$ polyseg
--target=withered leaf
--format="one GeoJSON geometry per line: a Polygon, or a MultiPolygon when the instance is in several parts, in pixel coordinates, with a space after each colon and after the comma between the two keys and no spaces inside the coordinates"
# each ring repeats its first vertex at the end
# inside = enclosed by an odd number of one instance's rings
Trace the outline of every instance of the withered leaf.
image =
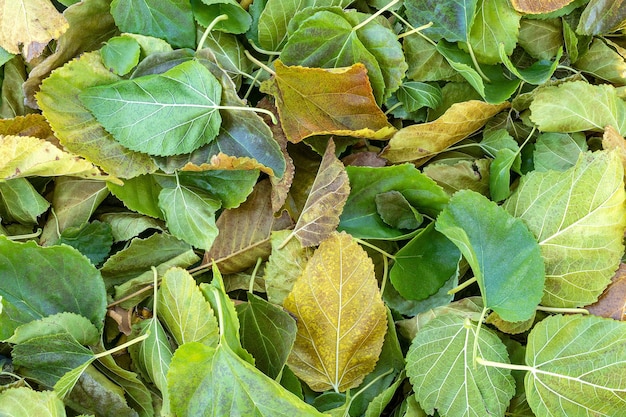
{"type": "Polygon", "coordinates": [[[298,331],[293,350],[288,361],[290,368],[315,391],[333,390],[340,392],[358,386],[366,375],[373,370],[381,351],[387,327],[386,309],[379,291],[372,262],[363,249],[347,233],[335,233],[320,244],[284,302],[284,307],[297,317],[298,331]]]}
{"type": "Polygon", "coordinates": [[[626,320],[626,264],[621,263],[616,273],[612,278],[611,283],[600,297],[596,303],[586,307],[589,312],[594,315],[610,318],[617,320],[626,320]]]}
{"type": "Polygon", "coordinates": [[[574,0],[511,0],[511,4],[515,10],[521,13],[528,14],[542,14],[547,13],[558,10],[572,2],[574,0]]]}
{"type": "Polygon", "coordinates": [[[388,122],[386,116],[376,104],[365,66],[361,64],[355,64],[350,67],[333,69],[309,68],[297,66],[286,66],[278,59],[275,63],[275,76],[263,86],[264,91],[275,97],[283,129],[289,141],[296,143],[309,136],[325,134],[360,137],[374,139],[387,139],[395,130],[388,122]]]}

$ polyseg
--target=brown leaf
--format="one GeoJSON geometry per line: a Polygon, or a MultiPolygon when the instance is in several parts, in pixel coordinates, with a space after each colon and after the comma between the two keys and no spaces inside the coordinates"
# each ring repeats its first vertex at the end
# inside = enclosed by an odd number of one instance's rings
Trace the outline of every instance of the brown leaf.
{"type": "Polygon", "coordinates": [[[25,116],[20,116],[10,119],[0,119],[0,135],[30,136],[45,140],[60,148],[62,148],[58,140],[55,136],[50,126],[44,116],[39,114],[29,114],[25,116]]]}
{"type": "Polygon", "coordinates": [[[289,367],[316,392],[332,389],[341,392],[359,385],[365,376],[373,370],[381,351],[387,327],[386,309],[379,291],[372,261],[350,235],[343,232],[333,234],[321,244],[307,264],[284,303],[284,307],[296,316],[298,328],[295,344],[288,360],[289,367]]]}
{"type": "Polygon", "coordinates": [[[303,247],[315,246],[328,237],[336,228],[339,223],[339,219],[350,192],[348,176],[343,165],[335,155],[335,143],[330,139],[309,195],[290,238],[296,236],[300,241],[303,247]]]}
{"type": "Polygon", "coordinates": [[[357,152],[346,156],[341,160],[347,167],[348,165],[355,166],[380,167],[385,166],[387,161],[379,156],[374,152],[357,152]]]}
{"type": "Polygon", "coordinates": [[[279,59],[275,63],[276,75],[261,88],[275,97],[283,129],[289,141],[296,143],[309,136],[326,134],[359,137],[382,140],[388,138],[395,130],[388,122],[386,116],[375,102],[365,66],[361,64],[356,64],[350,67],[333,69],[309,68],[297,66],[286,66],[279,59]]]}
{"type": "Polygon", "coordinates": [[[612,278],[611,284],[607,288],[596,303],[585,308],[591,313],[589,314],[610,318],[617,320],[626,320],[626,264],[622,263],[616,273],[612,278]]]}
{"type": "Polygon", "coordinates": [[[393,163],[414,161],[418,167],[437,154],[467,137],[485,125],[489,119],[504,109],[510,107],[510,103],[490,104],[476,100],[471,100],[465,102],[455,103],[439,118],[431,122],[412,125],[400,130],[393,136],[381,155],[393,163]]]}
{"type": "Polygon", "coordinates": [[[619,155],[623,165],[625,169],[625,179],[626,177],[626,141],[614,127],[610,125],[605,127],[604,134],[602,140],[602,145],[603,149],[608,150],[617,149],[619,155]]]}
{"type": "Polygon", "coordinates": [[[107,315],[116,322],[118,326],[118,330],[125,335],[128,336],[131,334],[132,330],[131,328],[132,324],[132,310],[125,309],[118,305],[114,305],[116,306],[107,309],[107,315]]]}
{"type": "Polygon", "coordinates": [[[210,250],[205,253],[203,264],[215,263],[223,274],[228,274],[242,271],[254,265],[259,257],[267,259],[271,250],[270,235],[272,231],[286,229],[293,224],[286,212],[276,219],[273,215],[270,196],[271,186],[267,179],[258,183],[246,201],[237,208],[226,210],[221,214],[216,223],[219,230],[219,234],[210,250]]]}
{"type": "Polygon", "coordinates": [[[69,25],[64,16],[58,12],[52,3],[48,0],[0,0],[0,46],[12,54],[20,54],[20,46],[23,46],[22,56],[28,61],[40,55],[45,47],[51,40],[56,39],[68,29],[69,25]]]}
{"type": "Polygon", "coordinates": [[[540,14],[547,13],[558,10],[572,2],[574,0],[511,0],[511,4],[515,10],[521,13],[528,14],[540,14]]]}

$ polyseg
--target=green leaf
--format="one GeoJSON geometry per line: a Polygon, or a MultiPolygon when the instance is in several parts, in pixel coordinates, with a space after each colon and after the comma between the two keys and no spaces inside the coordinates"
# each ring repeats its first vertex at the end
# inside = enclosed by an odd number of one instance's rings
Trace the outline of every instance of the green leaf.
{"type": "Polygon", "coordinates": [[[433,26],[424,30],[424,34],[436,40],[443,38],[450,42],[466,42],[470,33],[470,29],[473,24],[476,12],[477,4],[477,0],[407,0],[405,4],[408,20],[414,27],[418,27],[433,22],[433,26]]]}
{"type": "Polygon", "coordinates": [[[91,321],[98,330],[102,330],[106,306],[106,296],[103,282],[100,274],[90,262],[76,250],[67,246],[58,246],[46,248],[40,247],[33,242],[15,243],[0,235],[0,274],[3,278],[0,282],[1,312],[0,317],[0,341],[9,338],[17,327],[28,322],[61,312],[71,312],[82,315],[91,321]],[[54,291],[55,297],[50,297],[50,291],[54,291]]]}
{"type": "Polygon", "coordinates": [[[62,377],[58,379],[53,388],[54,392],[62,399],[68,395],[71,392],[82,375],[95,359],[95,357],[90,358],[92,359],[86,361],[75,368],[65,373],[62,377]]]}
{"type": "Polygon", "coordinates": [[[217,321],[209,303],[204,298],[192,276],[182,268],[172,268],[167,271],[162,279],[158,294],[158,309],[160,313],[160,319],[165,325],[174,339],[178,346],[191,342],[198,342],[215,347],[218,342],[218,330],[217,321]]]}
{"type": "Polygon", "coordinates": [[[392,284],[403,297],[409,300],[424,300],[437,292],[450,278],[458,274],[458,264],[462,254],[452,242],[434,228],[434,223],[431,223],[396,253],[394,263],[390,271],[389,277],[392,284]]]}
{"type": "Polygon", "coordinates": [[[7,339],[7,343],[18,344],[27,342],[28,340],[43,336],[61,334],[66,334],[74,338],[81,345],[96,345],[100,339],[100,332],[86,317],[73,313],[64,312],[48,316],[38,320],[33,320],[18,327],[11,338],[7,339]]]}
{"type": "Polygon", "coordinates": [[[255,359],[255,367],[272,379],[276,379],[281,373],[287,361],[295,340],[297,328],[295,320],[284,310],[251,293],[247,293],[248,302],[236,306],[241,326],[240,334],[243,347],[250,352],[255,359]]]}
{"type": "Polygon", "coordinates": [[[545,60],[541,60],[536,62],[527,68],[520,69],[515,66],[507,55],[503,44],[499,44],[498,49],[500,58],[507,69],[513,73],[516,77],[525,82],[530,84],[539,85],[543,84],[551,78],[555,71],[558,65],[563,52],[561,47],[553,61],[545,60]]]}
{"type": "Polygon", "coordinates": [[[472,357],[473,344],[476,338],[478,355],[484,359],[505,363],[509,362],[506,348],[497,335],[487,328],[483,328],[477,335],[475,323],[453,314],[446,314],[435,318],[425,325],[416,335],[407,354],[407,372],[414,390],[416,399],[428,414],[432,415],[436,408],[442,417],[504,415],[509,402],[515,392],[514,381],[508,369],[487,367],[474,364],[472,357]]]}
{"type": "Polygon", "coordinates": [[[127,36],[120,36],[112,38],[104,45],[100,51],[103,63],[107,67],[119,76],[123,76],[127,74],[138,64],[140,55],[140,44],[134,38],[127,36]]]}
{"type": "Polygon", "coordinates": [[[70,151],[83,157],[101,167],[107,172],[118,177],[127,178],[154,171],[156,167],[148,155],[131,151],[120,144],[101,126],[79,99],[79,94],[90,87],[112,83],[121,79],[103,66],[99,52],[91,52],[82,55],[56,71],[42,82],[40,91],[35,95],[45,117],[53,128],[61,144],[70,151]]]}
{"type": "Polygon", "coordinates": [[[14,221],[27,225],[37,223],[37,218],[42,214],[50,207],[50,203],[39,194],[27,179],[23,178],[17,178],[5,181],[0,181],[0,210],[3,220],[14,221]]]}
{"type": "Polygon", "coordinates": [[[571,315],[567,316],[558,315],[547,318],[536,325],[529,335],[525,361],[530,368],[525,377],[525,385],[528,402],[536,415],[548,415],[556,417],[578,417],[593,415],[618,416],[623,412],[626,399],[626,381],[621,377],[626,371],[626,328],[623,322],[592,316],[571,315]]]}
{"type": "Polygon", "coordinates": [[[581,133],[568,134],[566,133],[546,133],[539,135],[536,141],[533,156],[533,162],[536,171],[547,171],[551,170],[564,171],[576,165],[581,153],[586,152],[588,148],[585,135],[581,133]]]}
{"type": "Polygon", "coordinates": [[[437,51],[437,47],[425,39],[418,35],[412,35],[405,38],[403,42],[403,47],[408,67],[406,76],[411,80],[425,82],[432,81],[447,80],[456,76],[456,71],[451,67],[443,56],[437,51]]]}
{"type": "Polygon", "coordinates": [[[523,18],[520,22],[520,28],[518,40],[518,44],[529,54],[535,59],[544,60],[549,60],[555,57],[563,45],[562,21],[558,18],[543,20],[523,18]]]}
{"type": "Polygon", "coordinates": [[[491,160],[486,158],[482,158],[474,161],[462,160],[450,165],[446,163],[439,163],[433,162],[424,167],[423,172],[441,186],[445,191],[451,195],[457,191],[463,189],[469,189],[484,195],[489,195],[489,167],[491,160]]]}
{"type": "Polygon", "coordinates": [[[558,307],[577,307],[593,303],[609,283],[611,277],[619,265],[624,249],[622,241],[626,221],[625,196],[623,181],[623,167],[616,151],[581,154],[575,166],[565,171],[532,172],[523,177],[517,189],[503,207],[512,215],[521,218],[536,237],[545,260],[546,280],[542,305],[558,307]]]}
{"type": "Polygon", "coordinates": [[[234,0],[191,0],[192,11],[197,22],[201,25],[207,27],[220,15],[225,15],[229,18],[218,22],[213,26],[213,30],[226,32],[236,34],[241,34],[246,32],[250,27],[252,20],[251,16],[246,12],[239,3],[234,0]]]}
{"type": "Polygon", "coordinates": [[[191,6],[187,0],[113,0],[111,4],[111,13],[115,20],[116,25],[124,32],[137,33],[162,38],[175,47],[195,47],[196,33],[191,6]]]}
{"type": "Polygon", "coordinates": [[[587,73],[616,85],[626,85],[626,63],[623,56],[610,47],[610,41],[606,41],[596,38],[591,44],[588,51],[575,62],[575,67],[586,73],[587,73]]]}
{"type": "Polygon", "coordinates": [[[602,0],[591,0],[585,8],[580,18],[576,32],[580,34],[591,35],[599,35],[608,33],[614,31],[623,26],[623,23],[626,18],[626,11],[623,0],[616,0],[612,1],[602,0]]]}
{"type": "Polygon", "coordinates": [[[163,219],[163,214],[158,205],[158,196],[161,189],[156,177],[152,175],[140,175],[124,181],[124,185],[114,184],[108,181],[106,185],[111,192],[129,209],[154,218],[163,219]]]}
{"type": "Polygon", "coordinates": [[[150,75],[129,80],[122,80],[112,84],[90,87],[80,94],[80,100],[96,117],[101,124],[123,145],[133,150],[161,156],[188,153],[210,142],[217,136],[221,122],[221,117],[218,110],[222,90],[221,85],[213,75],[199,62],[191,60],[178,65],[162,74],[150,75]],[[178,140],[170,140],[173,136],[178,140]]]}
{"type": "Polygon", "coordinates": [[[506,148],[496,150],[494,159],[490,165],[489,184],[491,200],[497,202],[504,200],[510,195],[510,179],[511,177],[510,172],[513,165],[517,162],[519,163],[519,153],[506,148]]]}
{"type": "Polygon", "coordinates": [[[111,228],[107,223],[96,221],[87,223],[81,227],[70,227],[63,230],[59,239],[56,244],[65,244],[73,247],[87,257],[94,265],[98,265],[105,260],[111,249],[113,242],[113,238],[111,228]]]}
{"type": "Polygon", "coordinates": [[[412,112],[417,110],[425,106],[431,108],[435,108],[441,105],[442,97],[440,88],[436,85],[428,84],[420,82],[413,82],[409,81],[402,84],[396,94],[399,101],[402,102],[407,111],[412,112]]]}
{"type": "Polygon", "coordinates": [[[167,227],[172,234],[198,248],[209,250],[218,234],[218,230],[215,223],[215,214],[222,204],[202,191],[181,186],[174,188],[164,188],[159,194],[159,205],[165,216],[167,227]]]}
{"type": "Polygon", "coordinates": [[[619,97],[615,88],[609,85],[593,85],[582,81],[564,82],[557,86],[544,87],[537,91],[530,106],[531,113],[530,118],[542,132],[574,132],[591,130],[596,131],[604,131],[605,126],[610,125],[617,129],[621,135],[626,135],[626,103],[619,97]]]}
{"type": "Polygon", "coordinates": [[[476,7],[476,15],[469,34],[468,42],[475,54],[478,61],[487,64],[495,64],[501,62],[500,47],[504,52],[505,56],[511,55],[516,46],[521,15],[516,12],[511,5],[509,1],[491,0],[478,0],[476,7]]]}
{"type": "Polygon", "coordinates": [[[238,356],[225,344],[220,344],[216,349],[197,343],[187,343],[175,352],[168,376],[169,388],[172,400],[172,409],[178,416],[211,416],[218,417],[230,415],[279,417],[308,416],[322,417],[320,413],[238,356]]]}
{"type": "Polygon", "coordinates": [[[455,243],[471,267],[478,282],[485,307],[496,311],[504,320],[516,322],[528,319],[533,315],[542,295],[542,290],[545,277],[544,265],[539,246],[535,238],[522,221],[514,218],[503,209],[479,194],[467,189],[456,193],[437,219],[436,229],[455,243]]]}
{"type": "Polygon", "coordinates": [[[66,417],[65,407],[61,399],[52,391],[34,391],[33,389],[25,387],[6,389],[0,393],[0,414],[9,417],[30,417],[34,416],[45,417],[66,417]]]}
{"type": "Polygon", "coordinates": [[[147,216],[132,212],[116,212],[100,214],[98,217],[101,221],[108,224],[111,228],[111,232],[114,243],[124,241],[128,241],[151,229],[160,231],[164,231],[164,226],[162,222],[147,216]]]}
{"type": "Polygon", "coordinates": [[[234,83],[237,89],[241,86],[242,80],[242,74],[249,74],[253,72],[252,63],[245,55],[244,51],[246,50],[243,45],[235,35],[219,31],[212,31],[207,38],[203,46],[204,49],[209,49],[213,54],[217,63],[230,78],[234,83]]]}
{"type": "Polygon", "coordinates": [[[370,402],[364,415],[364,417],[380,417],[383,412],[387,406],[393,398],[398,388],[405,378],[406,377],[402,376],[397,378],[395,382],[377,396],[370,402]]]}
{"type": "Polygon", "coordinates": [[[378,213],[375,200],[377,195],[383,193],[395,190],[400,192],[412,206],[420,212],[430,216],[436,216],[448,201],[448,195],[432,180],[420,172],[412,164],[404,164],[395,166],[374,168],[350,166],[346,167],[351,188],[349,196],[340,219],[338,230],[343,230],[355,237],[369,239],[400,239],[406,237],[406,232],[389,226],[382,219],[378,213]]]}
{"type": "Polygon", "coordinates": [[[377,211],[383,221],[390,226],[399,229],[416,229],[423,223],[423,217],[418,211],[414,209],[402,194],[397,191],[393,190],[388,192],[376,195],[375,200],[377,211]]]}

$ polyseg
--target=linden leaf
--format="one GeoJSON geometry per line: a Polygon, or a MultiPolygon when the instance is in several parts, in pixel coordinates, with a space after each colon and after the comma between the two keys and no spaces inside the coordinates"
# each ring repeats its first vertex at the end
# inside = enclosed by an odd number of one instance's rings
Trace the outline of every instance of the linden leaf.
{"type": "Polygon", "coordinates": [[[434,121],[426,123],[412,125],[400,130],[393,136],[381,155],[393,163],[413,161],[419,166],[437,154],[460,141],[484,126],[490,118],[504,109],[508,108],[510,104],[506,102],[499,104],[490,104],[480,101],[473,100],[465,102],[453,104],[441,117],[434,121]]]}
{"type": "Polygon", "coordinates": [[[275,97],[283,129],[289,141],[296,143],[309,136],[325,134],[359,137],[373,139],[385,139],[396,130],[388,123],[386,116],[376,104],[365,66],[356,64],[346,68],[328,69],[286,66],[279,60],[274,62],[276,73],[274,77],[264,85],[264,91],[275,97]]]}
{"type": "Polygon", "coordinates": [[[63,15],[57,11],[53,4],[48,0],[0,0],[0,46],[9,52],[15,54],[20,52],[19,46],[23,44],[23,54],[28,62],[41,54],[46,46],[52,39],[56,39],[67,30],[69,25],[63,15]]]}
{"type": "Polygon", "coordinates": [[[343,165],[335,156],[335,145],[331,138],[329,142],[310,192],[296,225],[292,233],[299,239],[303,247],[315,246],[328,237],[337,227],[344,206],[350,192],[348,176],[343,165]]]}
{"type": "Polygon", "coordinates": [[[366,375],[373,370],[381,351],[387,327],[387,313],[378,288],[372,262],[364,250],[360,248],[350,235],[335,233],[322,243],[307,264],[284,303],[284,307],[296,316],[298,328],[295,344],[288,361],[290,368],[315,391],[325,391],[332,388],[339,393],[358,386],[366,375]]]}
{"type": "Polygon", "coordinates": [[[596,301],[609,282],[620,262],[624,249],[622,242],[626,220],[625,198],[622,163],[616,150],[582,154],[575,166],[565,171],[532,172],[523,177],[517,189],[503,207],[514,216],[520,217],[538,240],[545,263],[546,273],[545,289],[542,301],[543,305],[557,307],[580,307],[596,301]]]}

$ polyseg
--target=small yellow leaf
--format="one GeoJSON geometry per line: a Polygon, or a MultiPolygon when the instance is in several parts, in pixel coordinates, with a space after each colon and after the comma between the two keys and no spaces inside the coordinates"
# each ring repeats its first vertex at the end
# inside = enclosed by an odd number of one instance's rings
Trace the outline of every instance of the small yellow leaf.
{"type": "Polygon", "coordinates": [[[35,137],[27,136],[0,135],[0,179],[8,179],[32,176],[54,176],[67,175],[93,179],[112,179],[112,177],[103,177],[98,168],[89,162],[75,155],[63,151],[49,142],[35,137]]]}
{"type": "Polygon", "coordinates": [[[209,162],[198,165],[192,163],[188,163],[180,170],[185,171],[199,172],[211,170],[251,170],[258,169],[270,175],[274,175],[272,169],[261,164],[253,158],[245,157],[238,157],[230,156],[221,152],[216,155],[212,156],[209,162]]]}
{"type": "Polygon", "coordinates": [[[289,141],[296,143],[310,136],[327,134],[341,136],[349,136],[381,140],[386,139],[396,131],[390,124],[386,116],[376,104],[365,66],[361,64],[356,64],[350,67],[333,69],[311,68],[296,66],[286,66],[279,60],[274,62],[276,75],[262,88],[275,97],[283,129],[289,141]]]}
{"type": "Polygon", "coordinates": [[[49,0],[0,0],[0,46],[11,53],[18,54],[20,45],[23,45],[23,55],[28,62],[41,54],[46,45],[53,39],[60,37],[67,29],[69,25],[64,16],[58,12],[49,0]]]}
{"type": "Polygon", "coordinates": [[[440,117],[432,122],[412,125],[400,130],[393,136],[381,155],[393,163],[399,163],[413,161],[419,166],[440,152],[462,140],[485,125],[489,119],[504,109],[509,107],[510,103],[491,104],[476,100],[473,100],[454,104],[440,117]]]}
{"type": "Polygon", "coordinates": [[[552,12],[560,9],[564,7],[574,0],[511,0],[511,4],[515,10],[521,13],[528,14],[540,14],[552,12]]]}
{"type": "Polygon", "coordinates": [[[297,317],[298,330],[294,347],[287,363],[296,375],[308,384],[311,389],[319,392],[331,389],[342,392],[359,385],[365,376],[373,370],[379,357],[387,328],[386,310],[380,294],[375,276],[373,263],[364,250],[346,232],[333,234],[319,246],[307,264],[302,274],[285,300],[283,306],[297,317]]]}

